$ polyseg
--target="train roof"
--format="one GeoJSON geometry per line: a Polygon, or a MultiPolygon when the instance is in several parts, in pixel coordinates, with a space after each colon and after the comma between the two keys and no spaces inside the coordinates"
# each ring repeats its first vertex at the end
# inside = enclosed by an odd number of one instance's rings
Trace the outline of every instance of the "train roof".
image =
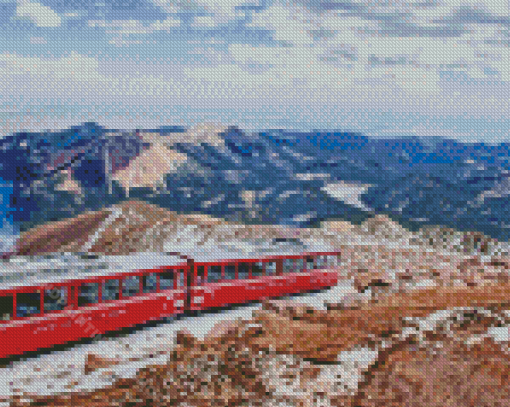
{"type": "Polygon", "coordinates": [[[16,288],[22,286],[29,286],[55,283],[70,280],[112,275],[143,269],[157,268],[162,266],[185,265],[185,261],[176,256],[157,253],[139,253],[133,256],[95,256],[79,254],[66,254],[51,256],[38,256],[11,258],[1,264],[0,277],[0,289],[16,288]]]}
{"type": "Polygon", "coordinates": [[[63,283],[69,280],[84,279],[125,273],[140,270],[161,268],[167,266],[186,266],[186,258],[192,258],[197,262],[218,262],[226,260],[261,259],[274,256],[297,255],[308,252],[331,252],[335,249],[328,244],[317,242],[312,245],[305,245],[297,240],[278,240],[253,242],[248,241],[237,244],[226,244],[219,243],[213,246],[198,246],[172,245],[172,252],[160,253],[156,252],[140,253],[129,255],[115,255],[65,254],[49,256],[18,257],[3,261],[0,266],[0,290],[13,289],[25,286],[33,286],[56,283],[63,283]]]}

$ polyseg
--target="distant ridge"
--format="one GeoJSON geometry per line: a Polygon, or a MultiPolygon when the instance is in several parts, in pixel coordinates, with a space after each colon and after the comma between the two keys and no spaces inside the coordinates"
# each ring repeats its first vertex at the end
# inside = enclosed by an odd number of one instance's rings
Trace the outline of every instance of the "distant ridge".
{"type": "Polygon", "coordinates": [[[307,227],[332,219],[355,221],[374,215],[387,215],[409,228],[436,225],[462,230],[475,230],[500,240],[510,240],[510,213],[507,202],[510,191],[510,143],[495,145],[463,142],[433,137],[372,138],[357,132],[325,130],[312,132],[283,130],[245,131],[232,124],[202,123],[188,129],[178,126],[166,126],[153,130],[110,130],[91,121],[65,130],[46,132],[18,133],[0,140],[0,177],[13,185],[11,212],[15,222],[22,230],[117,204],[128,198],[134,198],[180,213],[200,213],[247,223],[307,227]]]}

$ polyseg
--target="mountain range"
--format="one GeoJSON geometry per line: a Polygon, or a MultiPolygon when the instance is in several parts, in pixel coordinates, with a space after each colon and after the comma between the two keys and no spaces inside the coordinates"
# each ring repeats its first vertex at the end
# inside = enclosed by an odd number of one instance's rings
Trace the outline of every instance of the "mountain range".
{"type": "Polygon", "coordinates": [[[510,144],[468,143],[435,137],[373,138],[362,134],[335,130],[304,132],[278,130],[246,131],[234,126],[203,124],[188,129],[176,126],[149,130],[109,130],[91,122],[65,130],[34,133],[17,133],[0,140],[0,177],[11,189],[1,189],[0,193],[8,193],[7,210],[15,225],[24,231],[38,225],[74,217],[89,211],[96,211],[134,198],[182,214],[203,214],[241,223],[305,227],[313,227],[326,220],[346,220],[357,224],[375,215],[386,215],[411,229],[429,225],[438,225],[463,230],[475,230],[504,241],[510,240],[510,216],[506,203],[510,190],[510,144]]]}

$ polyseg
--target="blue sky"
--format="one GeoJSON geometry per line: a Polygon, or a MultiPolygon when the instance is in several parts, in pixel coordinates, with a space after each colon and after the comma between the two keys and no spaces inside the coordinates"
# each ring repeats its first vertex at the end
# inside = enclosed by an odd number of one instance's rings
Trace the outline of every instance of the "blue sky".
{"type": "Polygon", "coordinates": [[[91,120],[110,128],[152,128],[167,125],[191,125],[205,121],[238,125],[243,128],[340,129],[362,131],[369,135],[388,137],[402,135],[435,136],[492,142],[508,141],[510,125],[509,105],[510,87],[510,17],[508,0],[415,0],[300,0],[294,1],[252,0],[0,0],[0,135],[23,130],[59,129],[91,120]]]}

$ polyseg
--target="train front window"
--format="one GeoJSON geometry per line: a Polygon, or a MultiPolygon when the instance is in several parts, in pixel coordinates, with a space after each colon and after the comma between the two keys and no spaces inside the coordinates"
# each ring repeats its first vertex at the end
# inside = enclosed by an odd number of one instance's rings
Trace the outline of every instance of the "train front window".
{"type": "Polygon", "coordinates": [[[4,321],[12,319],[13,315],[13,296],[12,294],[9,294],[5,295],[0,295],[0,321],[4,321]]]}
{"type": "Polygon", "coordinates": [[[44,290],[44,311],[47,312],[59,311],[64,310],[67,305],[67,291],[66,287],[54,287],[48,290],[44,290]]]}
{"type": "Polygon", "coordinates": [[[341,262],[341,257],[338,253],[337,255],[332,255],[332,267],[336,268],[340,266],[341,262]]]}
{"type": "Polygon", "coordinates": [[[140,290],[140,283],[139,276],[128,276],[123,279],[122,292],[123,299],[125,297],[130,297],[138,294],[140,290]]]}
{"type": "Polygon", "coordinates": [[[94,304],[99,303],[99,283],[84,283],[79,287],[78,302],[78,306],[84,306],[90,304],[94,304]]]}
{"type": "Polygon", "coordinates": [[[157,275],[154,273],[153,273],[143,276],[142,277],[143,289],[143,293],[147,293],[156,292],[157,290],[157,275]]]}
{"type": "Polygon", "coordinates": [[[249,271],[250,265],[246,263],[240,263],[238,267],[238,279],[245,279],[249,278],[249,271]]]}
{"type": "Polygon", "coordinates": [[[318,269],[322,269],[326,267],[326,265],[325,256],[320,255],[316,257],[316,268],[318,269]]]}
{"type": "Polygon", "coordinates": [[[40,314],[40,304],[41,294],[34,292],[32,293],[18,293],[16,299],[17,306],[16,307],[16,313],[18,317],[26,317],[31,315],[40,314]]]}
{"type": "Polygon", "coordinates": [[[235,278],[235,265],[227,265],[229,266],[225,266],[225,272],[224,279],[227,280],[234,280],[235,278]]]}
{"type": "Polygon", "coordinates": [[[120,283],[118,279],[109,279],[105,281],[104,282],[102,288],[102,297],[103,301],[109,301],[118,300],[119,298],[119,294],[120,290],[119,289],[120,283]]]}
{"type": "Polygon", "coordinates": [[[210,266],[208,272],[208,277],[207,279],[208,283],[215,283],[221,280],[221,266],[210,266]]]}
{"type": "Polygon", "coordinates": [[[160,290],[167,290],[174,289],[174,280],[175,274],[174,276],[174,271],[169,271],[160,274],[160,290]]]}

